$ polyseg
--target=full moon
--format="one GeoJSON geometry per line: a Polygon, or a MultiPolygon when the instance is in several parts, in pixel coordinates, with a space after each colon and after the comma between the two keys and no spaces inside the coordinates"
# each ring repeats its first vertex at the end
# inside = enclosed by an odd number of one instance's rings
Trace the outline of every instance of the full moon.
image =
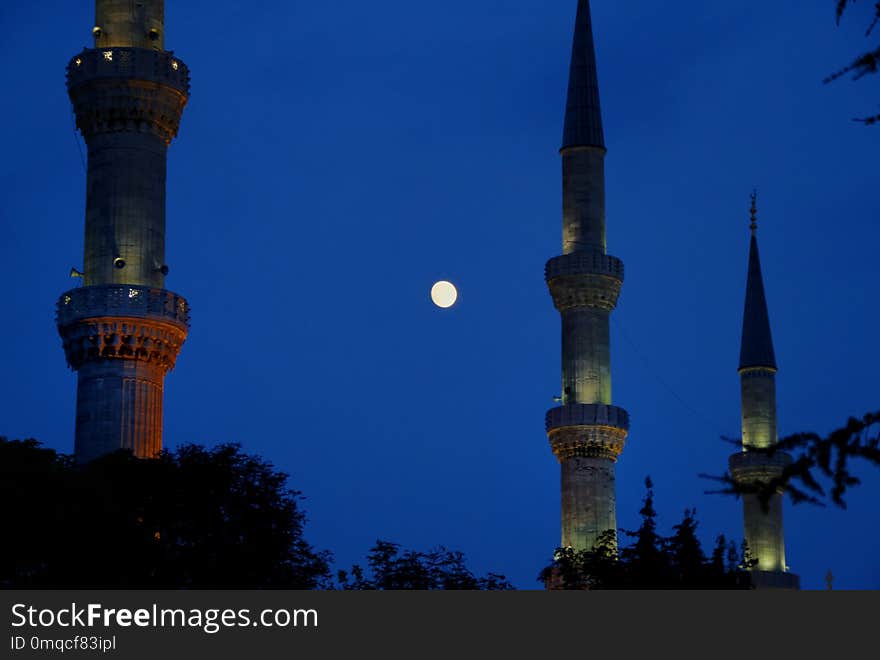
{"type": "Polygon", "coordinates": [[[447,281],[438,281],[433,286],[430,293],[433,303],[441,308],[448,308],[454,305],[458,296],[457,288],[451,283],[447,281]]]}

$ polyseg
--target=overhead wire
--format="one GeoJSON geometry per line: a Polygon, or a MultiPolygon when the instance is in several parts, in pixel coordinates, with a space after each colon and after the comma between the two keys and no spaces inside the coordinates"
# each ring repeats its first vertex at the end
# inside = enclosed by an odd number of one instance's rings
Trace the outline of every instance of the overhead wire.
{"type": "MultiPolygon", "coordinates": [[[[722,425],[717,424],[717,420],[713,420],[688,402],[661,376],[647,357],[639,348],[626,330],[616,317],[612,316],[612,321],[626,342],[640,360],[645,370],[651,374],[683,407],[703,421],[707,426],[712,427],[717,431],[722,425]]],[[[729,435],[719,431],[718,436],[726,439],[729,435]]]]}
{"type": "Polygon", "coordinates": [[[85,159],[82,148],[80,142],[78,133],[76,123],[75,113],[72,112],[71,114],[73,134],[74,139],[76,143],[84,173],[87,173],[87,169],[85,159]]]}

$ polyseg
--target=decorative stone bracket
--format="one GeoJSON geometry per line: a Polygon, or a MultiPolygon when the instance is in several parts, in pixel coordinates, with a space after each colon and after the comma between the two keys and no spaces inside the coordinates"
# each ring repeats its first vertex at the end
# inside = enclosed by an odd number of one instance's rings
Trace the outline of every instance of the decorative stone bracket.
{"type": "Polygon", "coordinates": [[[68,365],[75,370],[88,361],[108,358],[138,360],[161,366],[166,372],[172,369],[186,336],[178,327],[145,319],[133,319],[105,317],[85,320],[63,328],[59,328],[68,365]]]}

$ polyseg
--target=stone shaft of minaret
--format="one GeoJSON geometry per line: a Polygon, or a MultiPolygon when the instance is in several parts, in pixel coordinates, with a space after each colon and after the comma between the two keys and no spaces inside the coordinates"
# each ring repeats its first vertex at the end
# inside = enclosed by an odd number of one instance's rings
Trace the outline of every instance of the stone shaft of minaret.
{"type": "Polygon", "coordinates": [[[179,58],[164,50],[164,1],[96,0],[96,24],[92,30],[95,46],[76,55],[67,66],[67,86],[79,129],[88,147],[84,252],[80,287],[64,293],[57,304],[57,322],[69,366],[78,372],[75,453],[78,461],[87,461],[122,447],[141,457],[154,456],[162,447],[163,390],[165,374],[173,367],[188,330],[190,312],[185,298],[163,288],[168,270],[165,257],[165,200],[167,148],[177,132],[189,91],[189,70],[179,58]]]}
{"type": "MultiPolygon", "coordinates": [[[[731,457],[731,465],[738,480],[743,481],[772,478],[780,474],[785,460],[781,454],[770,456],[749,451],[751,447],[766,449],[776,444],[775,385],[775,370],[762,367],[740,369],[742,415],[743,451],[731,457]]],[[[782,494],[776,494],[771,497],[768,510],[764,512],[756,495],[748,495],[743,498],[745,539],[752,557],[758,560],[757,569],[761,571],[785,572],[785,562],[782,513],[782,494]]]]}
{"type": "MultiPolygon", "coordinates": [[[[771,333],[758,249],[755,196],[752,200],[752,227],[739,370],[741,385],[742,434],[743,450],[730,457],[730,475],[742,485],[779,477],[791,458],[783,452],[765,453],[757,450],[771,449],[777,443],[776,382],[777,367],[771,333]]],[[[752,558],[758,561],[751,574],[756,587],[798,588],[798,577],[787,572],[783,532],[782,491],[772,495],[765,508],[756,495],[743,495],[744,536],[752,558]]]]}
{"type": "Polygon", "coordinates": [[[563,209],[562,255],[547,262],[545,276],[554,304],[562,318],[562,405],[547,412],[546,427],[551,446],[561,466],[561,545],[579,550],[592,548],[604,531],[616,532],[614,465],[624,445],[629,425],[627,412],[611,403],[610,314],[616,305],[623,279],[623,262],[606,254],[604,164],[605,152],[589,0],[578,1],[562,147],[563,209]]]}
{"type": "Polygon", "coordinates": [[[119,47],[133,47],[164,50],[164,0],[96,0],[95,23],[93,30],[96,48],[119,47]]]}

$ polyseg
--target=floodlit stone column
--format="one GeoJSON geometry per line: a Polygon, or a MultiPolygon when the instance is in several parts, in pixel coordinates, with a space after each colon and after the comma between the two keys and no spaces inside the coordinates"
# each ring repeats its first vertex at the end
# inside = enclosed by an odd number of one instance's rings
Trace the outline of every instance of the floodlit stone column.
{"type": "Polygon", "coordinates": [[[579,0],[572,54],[562,150],[563,187],[563,254],[548,261],[544,275],[562,324],[562,405],[546,413],[546,432],[561,467],[561,492],[562,546],[579,550],[592,548],[603,532],[616,530],[614,467],[626,439],[629,423],[627,411],[612,404],[609,320],[621,289],[624,271],[622,261],[606,253],[604,162],[606,152],[601,117],[589,0],[579,0]]]}
{"type": "Polygon", "coordinates": [[[165,197],[167,148],[177,132],[189,91],[189,70],[177,56],[164,50],[164,1],[96,0],[96,21],[92,31],[94,45],[72,58],[67,67],[67,86],[79,129],[88,147],[85,232],[82,285],[63,294],[57,303],[57,322],[69,366],[78,372],[75,453],[78,461],[87,461],[122,447],[141,457],[153,456],[161,450],[164,375],[173,367],[189,326],[189,308],[184,298],[163,288],[169,269],[165,259],[165,197]]]}
{"type": "MultiPolygon", "coordinates": [[[[737,483],[746,484],[778,478],[791,459],[783,452],[769,454],[755,450],[769,449],[777,443],[776,382],[777,367],[761,270],[757,239],[757,217],[756,198],[753,194],[751,212],[751,238],[739,368],[741,384],[742,434],[742,451],[730,456],[730,474],[737,483]]],[[[752,571],[752,583],[759,588],[799,588],[799,578],[789,572],[786,564],[783,529],[782,490],[771,497],[765,510],[756,495],[743,495],[744,536],[752,558],[758,560],[752,571]]]]}

